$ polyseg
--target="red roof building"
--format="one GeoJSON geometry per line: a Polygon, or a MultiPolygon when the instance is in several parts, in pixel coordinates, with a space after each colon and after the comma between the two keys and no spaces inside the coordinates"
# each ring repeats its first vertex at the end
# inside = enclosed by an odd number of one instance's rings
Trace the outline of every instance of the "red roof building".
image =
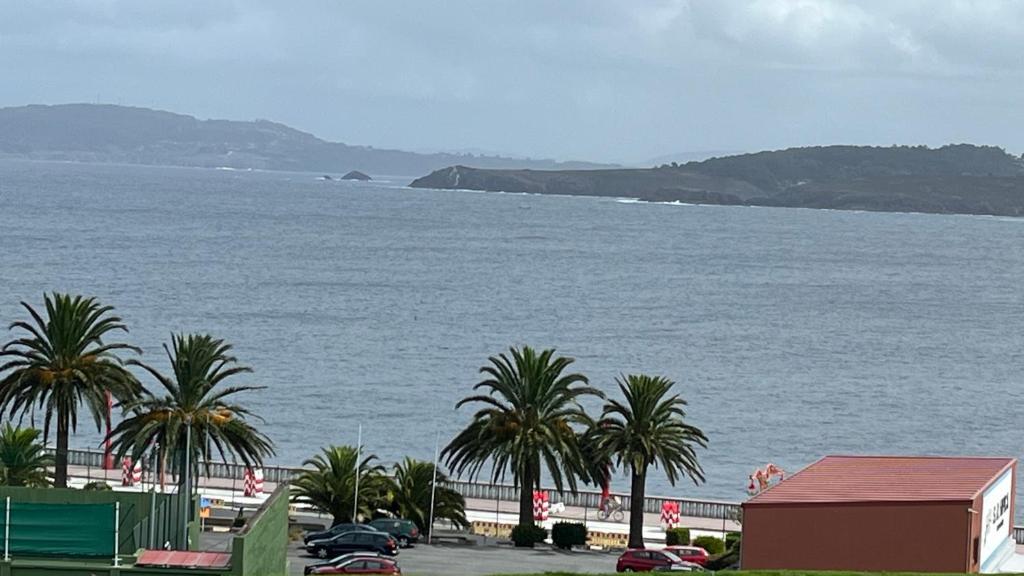
{"type": "Polygon", "coordinates": [[[741,565],[743,569],[776,569],[959,572],[994,571],[1014,551],[1013,520],[1016,459],[991,458],[828,456],[747,501],[743,506],[741,565]]]}

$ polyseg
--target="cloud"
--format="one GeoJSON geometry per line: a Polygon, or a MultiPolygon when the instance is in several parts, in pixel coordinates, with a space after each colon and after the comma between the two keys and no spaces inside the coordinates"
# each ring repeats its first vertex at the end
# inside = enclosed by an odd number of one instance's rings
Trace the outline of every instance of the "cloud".
{"type": "Polygon", "coordinates": [[[452,0],[442,3],[401,0],[205,1],[58,0],[34,3],[0,0],[0,65],[12,82],[0,83],[0,105],[97,99],[165,108],[206,117],[273,118],[339,141],[420,149],[479,148],[535,155],[605,159],[641,158],[678,150],[745,149],[828,142],[934,143],[963,138],[1017,147],[1022,120],[1011,103],[1019,89],[1024,65],[1018,55],[1024,45],[1024,3],[954,0],[851,1],[847,0],[591,0],[552,2],[540,0],[452,0]]]}

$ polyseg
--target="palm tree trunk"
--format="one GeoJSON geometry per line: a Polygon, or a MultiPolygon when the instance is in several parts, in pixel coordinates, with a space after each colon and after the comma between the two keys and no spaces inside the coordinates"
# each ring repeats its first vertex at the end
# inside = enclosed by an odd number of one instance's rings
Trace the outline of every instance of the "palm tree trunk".
{"type": "Polygon", "coordinates": [[[67,414],[62,411],[57,413],[57,432],[55,462],[54,486],[60,488],[67,488],[68,472],[69,428],[67,414]]]}
{"type": "Polygon", "coordinates": [[[533,492],[536,482],[533,472],[527,465],[521,473],[520,482],[519,516],[518,525],[534,525],[533,502],[533,492]]]}
{"type": "Polygon", "coordinates": [[[642,470],[638,471],[634,465],[631,472],[631,478],[629,535],[628,548],[644,548],[643,535],[646,468],[642,470]]]}

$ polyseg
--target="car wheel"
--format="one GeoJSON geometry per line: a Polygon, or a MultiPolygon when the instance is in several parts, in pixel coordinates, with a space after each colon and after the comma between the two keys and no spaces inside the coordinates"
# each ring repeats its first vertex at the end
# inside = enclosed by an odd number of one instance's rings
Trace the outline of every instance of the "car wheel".
{"type": "Polygon", "coordinates": [[[317,556],[318,557],[322,559],[326,559],[327,555],[327,550],[323,548],[317,550],[316,554],[317,556]]]}
{"type": "Polygon", "coordinates": [[[633,569],[630,567],[626,567],[621,571],[626,572],[633,572],[633,569]]]}
{"type": "Polygon", "coordinates": [[[410,546],[410,542],[408,538],[404,536],[400,536],[398,539],[398,543],[399,547],[403,548],[407,548],[410,546]]]}

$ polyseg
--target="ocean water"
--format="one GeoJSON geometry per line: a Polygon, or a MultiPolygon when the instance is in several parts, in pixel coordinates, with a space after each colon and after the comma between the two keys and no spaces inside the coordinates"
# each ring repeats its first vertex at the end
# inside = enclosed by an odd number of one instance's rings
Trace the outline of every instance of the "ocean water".
{"type": "MultiPolygon", "coordinates": [[[[278,464],[297,464],[328,443],[354,443],[361,423],[366,447],[388,463],[407,455],[430,459],[437,436],[446,441],[468,420],[471,409],[454,410],[455,402],[469,393],[486,358],[514,344],[555,347],[598,387],[614,396],[616,375],[640,371],[672,377],[689,403],[689,419],[707,432],[711,444],[700,455],[708,481],[670,486],[656,469],[650,472],[649,494],[740,500],[752,469],[771,461],[792,472],[826,454],[1021,455],[1024,436],[1024,219],[631,203],[609,199],[407,189],[407,179],[386,178],[370,183],[319,181],[317,175],[151,167],[2,162],[0,166],[0,323],[25,317],[17,302],[40,303],[46,290],[92,294],[117,307],[149,362],[166,368],[161,346],[175,330],[208,332],[233,342],[238,359],[256,371],[238,382],[267,387],[243,398],[265,421],[262,426],[276,443],[278,464]]],[[[87,423],[74,441],[78,446],[97,444],[87,423]]],[[[612,488],[628,490],[628,480],[619,475],[612,488]]]]}

